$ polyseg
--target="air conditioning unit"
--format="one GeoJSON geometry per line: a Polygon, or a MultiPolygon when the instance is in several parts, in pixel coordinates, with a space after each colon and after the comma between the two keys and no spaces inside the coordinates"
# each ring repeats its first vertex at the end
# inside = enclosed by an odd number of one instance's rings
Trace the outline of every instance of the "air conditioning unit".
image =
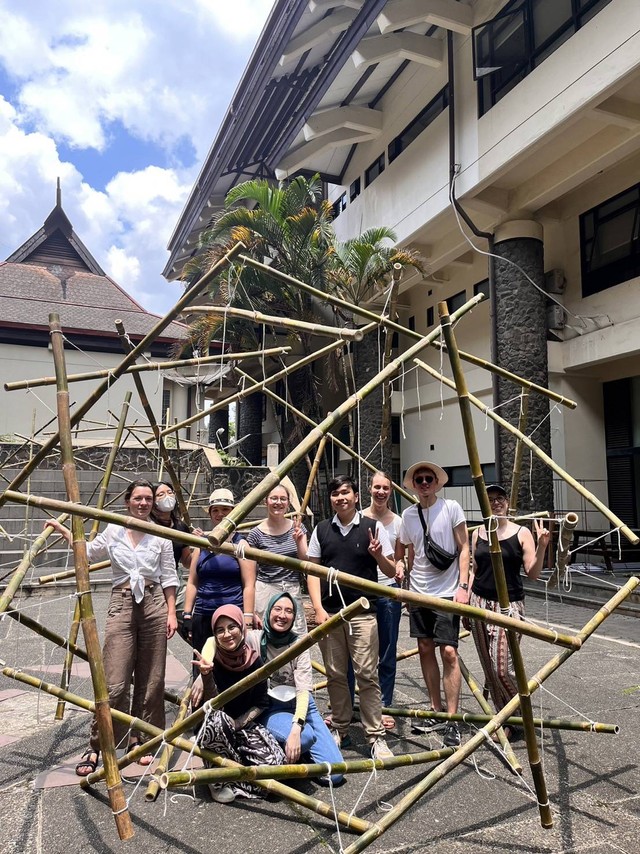
{"type": "Polygon", "coordinates": [[[566,322],[566,310],[560,305],[554,304],[547,307],[547,328],[550,330],[561,330],[565,328],[566,322]]]}
{"type": "Polygon", "coordinates": [[[566,280],[563,269],[553,269],[545,273],[545,286],[547,293],[554,294],[564,294],[566,286],[566,280]]]}

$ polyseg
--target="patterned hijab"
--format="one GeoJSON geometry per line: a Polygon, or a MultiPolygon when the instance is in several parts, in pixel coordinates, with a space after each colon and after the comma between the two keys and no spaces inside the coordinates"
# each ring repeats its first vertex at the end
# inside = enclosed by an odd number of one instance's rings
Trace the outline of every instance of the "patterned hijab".
{"type": "Polygon", "coordinates": [[[258,654],[246,642],[246,630],[242,611],[237,605],[223,605],[214,612],[211,622],[215,637],[215,628],[217,620],[225,615],[240,627],[242,634],[238,646],[233,650],[224,650],[217,641],[214,658],[225,670],[240,672],[247,670],[258,660],[258,654]]]}
{"type": "Polygon", "coordinates": [[[263,629],[260,641],[260,654],[263,662],[267,662],[267,650],[268,646],[279,648],[289,646],[298,639],[298,635],[293,631],[293,627],[297,613],[297,604],[294,598],[287,592],[280,592],[273,595],[269,601],[264,616],[263,625],[263,629]],[[289,599],[293,608],[293,620],[291,628],[285,632],[278,631],[272,627],[270,622],[272,609],[276,603],[282,598],[289,599]]]}

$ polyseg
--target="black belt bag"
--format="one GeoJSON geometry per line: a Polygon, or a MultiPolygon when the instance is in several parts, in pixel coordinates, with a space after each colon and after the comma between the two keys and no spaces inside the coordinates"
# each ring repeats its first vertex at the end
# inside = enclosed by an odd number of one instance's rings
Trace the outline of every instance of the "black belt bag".
{"type": "Polygon", "coordinates": [[[423,530],[425,555],[433,567],[441,571],[445,571],[449,569],[457,556],[457,552],[452,554],[432,540],[429,535],[429,531],[422,512],[422,508],[418,505],[418,514],[423,530]]]}

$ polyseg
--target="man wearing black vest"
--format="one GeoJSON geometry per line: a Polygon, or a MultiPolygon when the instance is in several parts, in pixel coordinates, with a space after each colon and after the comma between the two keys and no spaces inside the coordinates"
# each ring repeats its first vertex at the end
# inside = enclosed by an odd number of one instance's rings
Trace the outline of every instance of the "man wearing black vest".
{"type": "MultiPolygon", "coordinates": [[[[393,755],[384,738],[385,731],[382,723],[381,696],[377,670],[379,654],[375,599],[370,597],[372,610],[344,623],[319,642],[327,674],[328,689],[332,712],[332,733],[338,746],[346,747],[350,744],[347,732],[352,715],[352,702],[347,679],[348,662],[351,657],[359,690],[360,716],[374,758],[383,759],[393,755]]],[[[330,501],[335,514],[332,519],[321,522],[312,534],[308,549],[308,560],[334,568],[377,583],[377,567],[390,577],[396,576],[393,553],[386,531],[377,521],[363,516],[357,508],[359,496],[356,482],[349,475],[339,475],[329,483],[330,501]]],[[[343,608],[363,595],[352,587],[338,587],[309,575],[308,586],[318,625],[343,608]]]]}

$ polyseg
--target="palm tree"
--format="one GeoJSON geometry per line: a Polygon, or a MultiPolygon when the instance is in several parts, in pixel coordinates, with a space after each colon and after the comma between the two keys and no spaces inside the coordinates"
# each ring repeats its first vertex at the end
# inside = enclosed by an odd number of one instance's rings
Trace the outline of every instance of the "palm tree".
{"type": "MultiPolygon", "coordinates": [[[[334,244],[329,275],[333,291],[350,304],[360,305],[370,302],[377,297],[384,297],[384,314],[396,320],[399,276],[392,273],[410,267],[424,274],[424,267],[418,253],[395,246],[396,234],[391,228],[378,227],[367,230],[360,237],[334,244]]],[[[385,384],[360,403],[358,414],[359,453],[378,468],[391,468],[391,399],[389,385],[385,384]]],[[[353,342],[353,385],[355,389],[362,388],[388,361],[391,355],[393,332],[380,332],[378,336],[373,332],[365,336],[362,342],[353,342]]]]}

